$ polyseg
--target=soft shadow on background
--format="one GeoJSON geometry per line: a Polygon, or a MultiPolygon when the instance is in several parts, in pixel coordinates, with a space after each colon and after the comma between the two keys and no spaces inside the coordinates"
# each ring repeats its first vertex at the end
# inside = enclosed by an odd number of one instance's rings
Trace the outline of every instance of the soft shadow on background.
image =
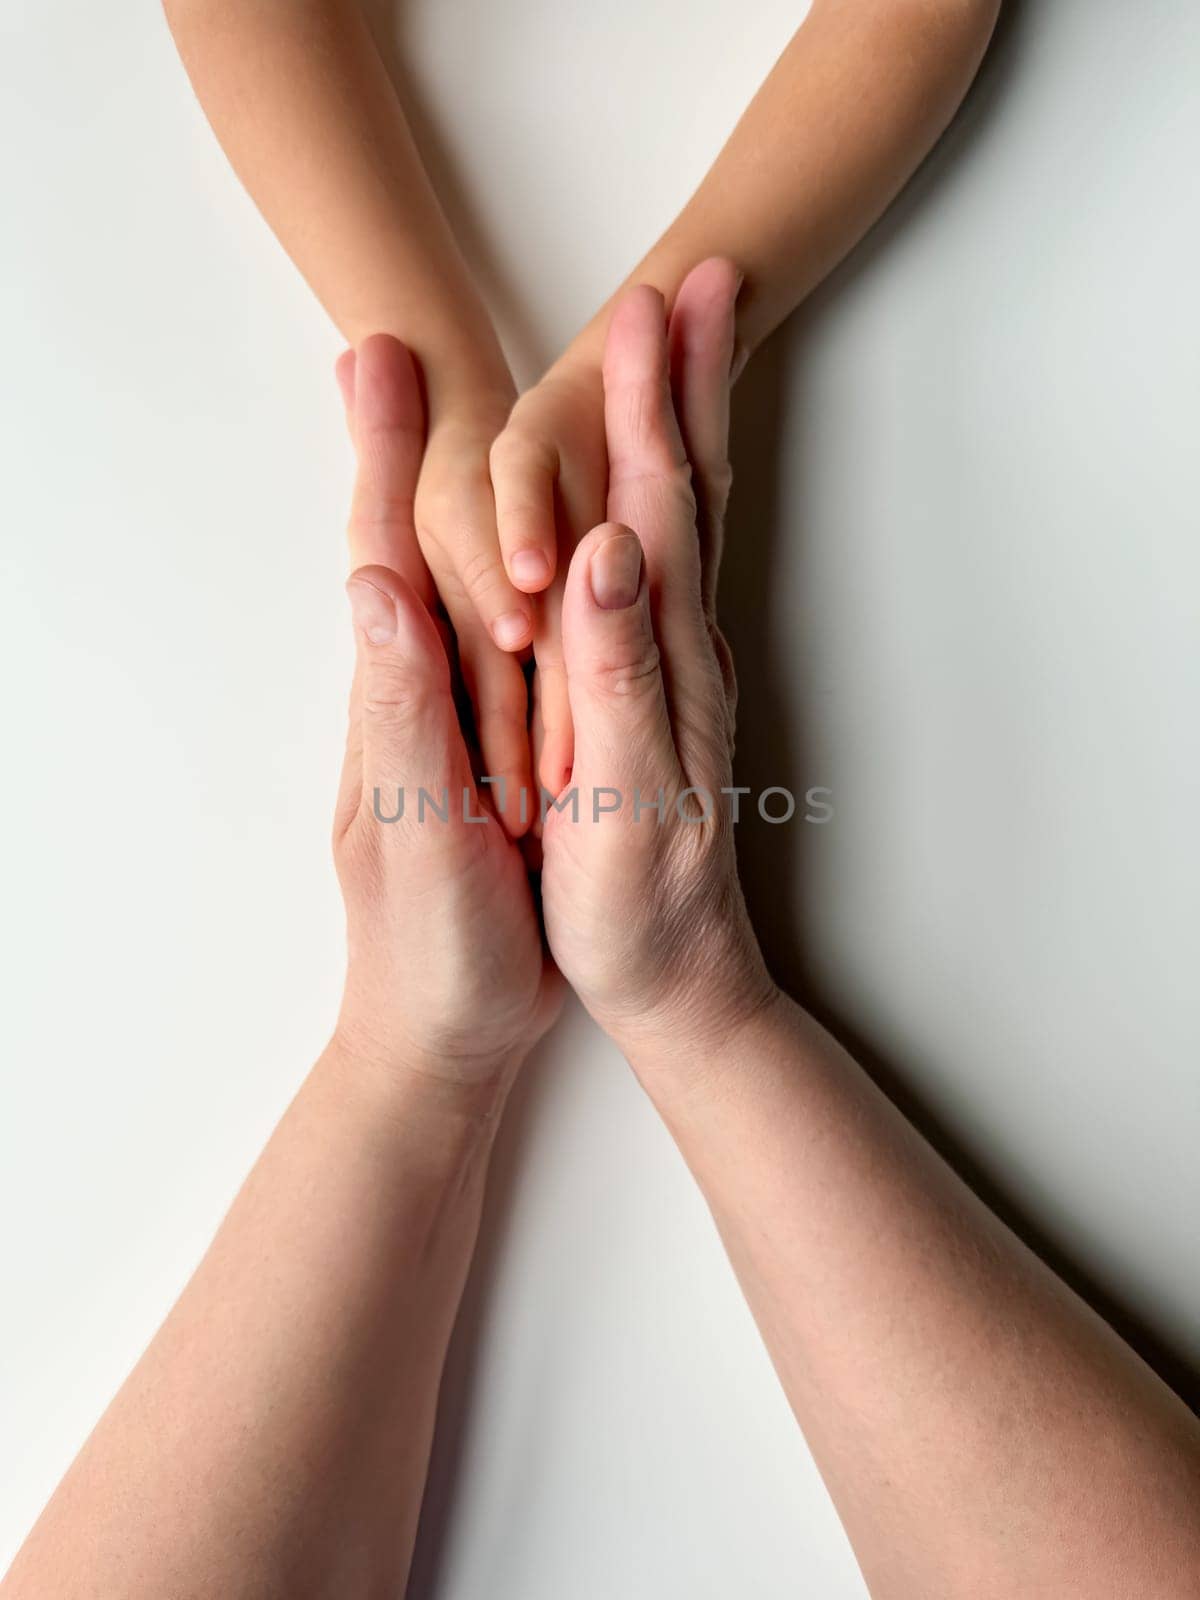
{"type": "MultiPolygon", "coordinates": [[[[722,576],[721,619],[734,651],[742,686],[736,780],[757,790],[777,784],[800,796],[822,777],[814,765],[812,731],[800,725],[788,687],[775,665],[776,643],[792,621],[772,598],[782,528],[806,529],[805,505],[781,507],[779,441],[804,436],[803,424],[789,428],[812,331],[840,295],[875,269],[891,243],[919,214],[969,178],[974,145],[1003,109],[1006,86],[1022,65],[1029,0],[1007,0],[988,59],[956,123],[901,197],[848,261],[756,357],[737,387],[732,448],[735,482],[722,576]]],[[[1072,1261],[1049,1231],[1025,1211],[997,1180],[979,1151],[963,1147],[913,1096],[911,1063],[886,1059],[826,998],[806,953],[813,931],[806,916],[805,855],[815,844],[811,827],[770,827],[752,818],[739,829],[739,860],[752,916],[775,976],[825,1022],[980,1195],[1194,1407],[1200,1399],[1200,1375],[1161,1333],[1072,1261]],[[780,883],[793,886],[791,897],[779,894],[780,883]]],[[[538,1135],[558,1033],[532,1059],[519,1082],[496,1151],[478,1249],[453,1340],[440,1401],[438,1429],[409,1591],[416,1600],[431,1600],[441,1590],[441,1567],[481,1345],[524,1150],[538,1135]]],[[[465,204],[466,186],[444,152],[433,116],[402,63],[395,43],[404,19],[391,0],[368,0],[367,10],[443,204],[496,317],[507,329],[514,366],[539,371],[554,353],[543,348],[517,286],[506,279],[497,254],[465,204]]]]}
{"type": "MultiPolygon", "coordinates": [[[[926,164],[855,253],[808,301],[752,363],[738,388],[734,409],[732,451],[735,486],[722,575],[722,623],[733,648],[742,685],[753,685],[753,704],[744,691],[739,711],[737,781],[757,789],[783,784],[799,796],[822,776],[812,763],[805,731],[789,708],[789,692],[773,663],[775,645],[790,620],[770,603],[780,527],[778,440],[804,437],[804,426],[788,429],[787,399],[804,390],[786,377],[804,368],[808,334],[836,299],[860,277],[873,272],[892,241],[923,209],[944,199],[947,189],[969,179],[972,147],[992,119],[1003,114],[1005,84],[1020,68],[1029,0],[1008,0],[983,69],[956,121],[926,164]]],[[[824,998],[807,956],[806,941],[813,935],[804,915],[804,851],[813,840],[809,829],[767,827],[753,818],[739,832],[739,863],[753,922],[776,978],[822,1020],[989,1206],[1124,1337],[1194,1410],[1200,1408],[1200,1375],[1185,1355],[1102,1282],[1085,1273],[1047,1229],[1026,1211],[995,1176],[980,1152],[965,1148],[912,1093],[907,1063],[885,1059],[864,1034],[824,998]],[[779,894],[780,883],[794,886],[791,899],[779,894]]],[[[788,523],[805,531],[804,504],[789,507],[788,523]]]]}

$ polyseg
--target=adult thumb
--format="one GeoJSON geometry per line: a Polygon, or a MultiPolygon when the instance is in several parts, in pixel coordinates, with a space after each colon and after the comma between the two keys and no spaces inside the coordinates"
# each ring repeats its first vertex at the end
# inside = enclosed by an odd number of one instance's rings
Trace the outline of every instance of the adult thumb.
{"type": "Polygon", "coordinates": [[[562,645],[575,738],[574,783],[617,791],[628,804],[635,804],[635,790],[650,803],[656,790],[676,788],[680,774],[652,618],[645,562],[640,541],[631,528],[607,522],[591,530],[576,548],[569,567],[563,600],[562,645]]]}
{"type": "Polygon", "coordinates": [[[470,768],[453,701],[449,665],[435,623],[411,585],[393,571],[378,565],[356,569],[346,585],[357,629],[358,660],[351,720],[357,721],[363,792],[369,800],[374,791],[411,790],[414,805],[422,788],[433,797],[448,797],[452,812],[463,805],[462,789],[471,785],[470,768]]]}

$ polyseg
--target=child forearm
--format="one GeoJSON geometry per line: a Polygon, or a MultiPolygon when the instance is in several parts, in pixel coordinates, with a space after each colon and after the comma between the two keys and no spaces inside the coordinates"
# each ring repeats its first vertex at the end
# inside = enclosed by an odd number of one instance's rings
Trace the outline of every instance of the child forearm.
{"type": "MultiPolygon", "coordinates": [[[[692,266],[712,255],[732,258],[747,276],[738,307],[738,343],[741,354],[750,353],[838,263],[881,215],[948,125],[980,65],[1000,8],[1000,0],[815,0],[812,9],[739,122],[695,194],[630,277],[629,282],[650,282],[670,300],[692,266]]],[[[607,323],[607,305],[583,336],[598,357],[607,323]]]]}
{"type": "Polygon", "coordinates": [[[432,413],[494,387],[508,398],[509,380],[498,342],[428,178],[390,79],[355,0],[163,0],[166,15],[194,89],[232,165],[275,233],[350,344],[378,331],[392,333],[412,348],[424,367],[432,413]]]}

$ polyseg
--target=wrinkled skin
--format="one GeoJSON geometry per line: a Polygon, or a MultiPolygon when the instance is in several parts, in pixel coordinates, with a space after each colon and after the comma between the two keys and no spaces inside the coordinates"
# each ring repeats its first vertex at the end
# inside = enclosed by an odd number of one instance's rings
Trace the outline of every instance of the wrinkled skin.
{"type": "Polygon", "coordinates": [[[546,815],[542,893],[548,940],[558,965],[597,1021],[620,1042],[651,1033],[685,1038],[700,1011],[715,1026],[762,1005],[774,994],[749,925],[737,877],[731,811],[720,791],[732,784],[734,683],[729,650],[714,621],[715,580],[728,490],[728,401],[737,277],[728,262],[709,261],[694,270],[680,291],[668,329],[661,297],[647,288],[630,290],[613,313],[604,360],[609,522],[587,534],[572,558],[563,603],[562,636],[575,739],[572,784],[581,799],[578,820],[566,809],[546,815]],[[633,563],[636,592],[628,605],[597,603],[595,573],[623,555],[633,563]],[[623,798],[619,809],[596,816],[597,791],[616,789],[623,798]],[[664,794],[662,821],[647,807],[635,816],[635,790],[646,802],[664,794]],[[688,789],[703,790],[713,803],[686,795],[688,789]],[[644,556],[637,575],[637,542],[644,556]]]}

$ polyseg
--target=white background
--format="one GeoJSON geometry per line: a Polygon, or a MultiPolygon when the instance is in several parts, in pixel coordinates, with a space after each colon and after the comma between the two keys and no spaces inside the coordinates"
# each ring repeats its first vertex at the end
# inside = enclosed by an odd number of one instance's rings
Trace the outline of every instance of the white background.
{"type": "MultiPolygon", "coordinates": [[[[1200,1364],[1197,1035],[1198,337],[1200,14],[1188,0],[1015,5],[974,100],[941,150],[872,239],[756,362],[741,387],[726,607],[742,673],[742,782],[833,788],[833,825],[742,831],[748,883],[770,954],[934,1120],[991,1189],[1167,1357],[1200,1364]]],[[[0,192],[3,196],[3,922],[0,1127],[0,1558],[7,1558],[193,1266],[237,1184],[331,1025],[340,980],[341,914],[326,847],[349,662],[341,532],[351,469],[331,374],[336,338],[229,174],[188,89],[157,7],[6,0],[0,25],[0,192]]],[[[574,1013],[531,1068],[500,1154],[480,1258],[455,1354],[414,1591],[458,1600],[861,1596],[854,1563],[683,1167],[613,1051],[574,1013]]],[[[703,0],[563,6],[558,0],[414,0],[400,28],[436,160],[524,381],[585,318],[683,201],[799,18],[796,5],[703,0]]]]}

